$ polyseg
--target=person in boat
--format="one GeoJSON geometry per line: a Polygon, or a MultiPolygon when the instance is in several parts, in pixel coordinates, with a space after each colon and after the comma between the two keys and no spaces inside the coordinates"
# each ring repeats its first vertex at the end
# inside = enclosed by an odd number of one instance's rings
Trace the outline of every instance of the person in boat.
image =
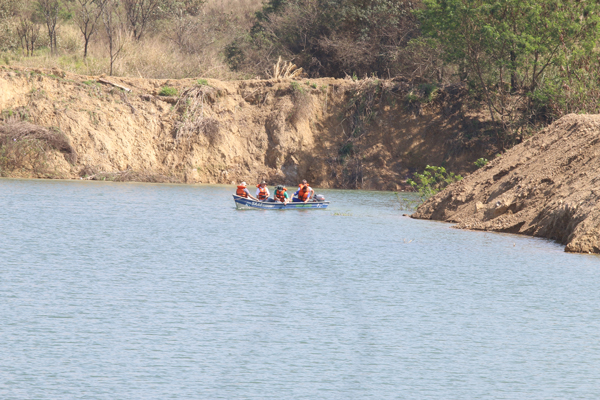
{"type": "Polygon", "coordinates": [[[241,182],[241,184],[237,186],[236,195],[241,196],[239,197],[249,198],[253,200],[258,201],[258,199],[257,199],[251,195],[246,186],[246,182],[241,182]]]}
{"type": "Polygon", "coordinates": [[[282,185],[278,185],[276,188],[274,195],[274,200],[282,203],[287,204],[289,201],[289,196],[287,192],[287,189],[282,185]]]}
{"type": "Polygon", "coordinates": [[[259,201],[269,201],[269,198],[270,194],[265,182],[264,180],[258,185],[257,186],[256,197],[257,197],[259,201]]]}
{"type": "Polygon", "coordinates": [[[295,202],[303,202],[305,203],[309,201],[314,194],[314,190],[310,187],[306,180],[303,180],[301,184],[299,184],[299,189],[294,193],[292,201],[295,202]]]}

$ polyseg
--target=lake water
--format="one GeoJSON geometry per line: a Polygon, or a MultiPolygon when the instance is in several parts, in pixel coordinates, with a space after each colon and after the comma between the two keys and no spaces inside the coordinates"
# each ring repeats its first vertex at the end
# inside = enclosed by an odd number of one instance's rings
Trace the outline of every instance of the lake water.
{"type": "Polygon", "coordinates": [[[565,253],[556,242],[518,236],[455,230],[447,224],[404,218],[393,192],[318,190],[332,202],[328,210],[274,211],[236,211],[231,195],[235,187],[136,184],[66,181],[0,180],[0,399],[524,399],[592,399],[600,397],[600,257],[565,253]]]}

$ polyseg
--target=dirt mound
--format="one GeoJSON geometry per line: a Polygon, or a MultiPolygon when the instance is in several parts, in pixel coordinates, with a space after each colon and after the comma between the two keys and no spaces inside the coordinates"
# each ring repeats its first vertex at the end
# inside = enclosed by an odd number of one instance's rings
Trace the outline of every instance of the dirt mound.
{"type": "Polygon", "coordinates": [[[428,200],[413,214],[412,218],[431,219],[457,223],[459,228],[524,234],[552,239],[566,245],[565,251],[572,252],[600,253],[600,210],[598,203],[600,192],[600,115],[577,115],[571,114],[560,119],[537,135],[510,150],[500,157],[428,200]]]}
{"type": "Polygon", "coordinates": [[[308,179],[314,186],[325,187],[394,190],[402,189],[411,173],[429,164],[442,165],[458,173],[469,172],[474,159],[495,153],[495,147],[462,134],[468,122],[458,100],[461,90],[437,90],[435,96],[422,101],[407,95],[416,86],[402,79],[386,80],[370,79],[355,81],[348,79],[297,80],[287,79],[232,81],[227,82],[201,79],[169,80],[81,76],[58,70],[22,69],[15,67],[0,67],[0,123],[12,120],[27,121],[47,131],[64,133],[68,147],[60,146],[37,161],[35,169],[26,163],[11,169],[9,164],[0,171],[1,176],[43,177],[231,184],[243,180],[250,182],[266,179],[269,184],[295,184],[301,179],[308,179]],[[65,153],[73,154],[73,158],[65,159],[65,153]]]}

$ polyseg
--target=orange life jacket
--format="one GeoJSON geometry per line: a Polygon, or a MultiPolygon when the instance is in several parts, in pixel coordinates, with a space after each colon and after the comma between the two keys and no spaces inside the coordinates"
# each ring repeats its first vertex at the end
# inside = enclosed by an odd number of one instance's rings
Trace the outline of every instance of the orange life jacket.
{"type": "Polygon", "coordinates": [[[300,184],[300,188],[298,192],[298,196],[299,200],[304,201],[308,198],[310,194],[309,186],[307,183],[306,185],[300,184]]]}
{"type": "Polygon", "coordinates": [[[288,189],[284,188],[280,191],[281,190],[276,190],[275,195],[276,198],[282,202],[286,201],[285,200],[285,195],[284,195],[287,190],[288,189]]]}
{"type": "Polygon", "coordinates": [[[236,195],[246,198],[248,197],[248,193],[243,189],[246,189],[246,186],[240,185],[237,187],[236,195]]]}
{"type": "Polygon", "coordinates": [[[265,200],[269,197],[267,195],[267,191],[266,187],[262,188],[260,184],[256,186],[259,190],[258,196],[258,200],[265,200]]]}

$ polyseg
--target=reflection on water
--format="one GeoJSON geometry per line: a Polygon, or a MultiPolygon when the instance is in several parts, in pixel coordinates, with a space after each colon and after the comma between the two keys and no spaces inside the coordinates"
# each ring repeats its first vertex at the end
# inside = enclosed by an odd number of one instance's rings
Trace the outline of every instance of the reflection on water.
{"type": "Polygon", "coordinates": [[[0,180],[0,399],[215,399],[285,399],[405,399],[590,399],[600,396],[600,258],[562,253],[562,246],[548,241],[517,236],[454,230],[450,225],[404,218],[393,193],[321,190],[332,203],[328,210],[273,211],[236,211],[231,187],[129,184],[91,182],[0,180]]]}

